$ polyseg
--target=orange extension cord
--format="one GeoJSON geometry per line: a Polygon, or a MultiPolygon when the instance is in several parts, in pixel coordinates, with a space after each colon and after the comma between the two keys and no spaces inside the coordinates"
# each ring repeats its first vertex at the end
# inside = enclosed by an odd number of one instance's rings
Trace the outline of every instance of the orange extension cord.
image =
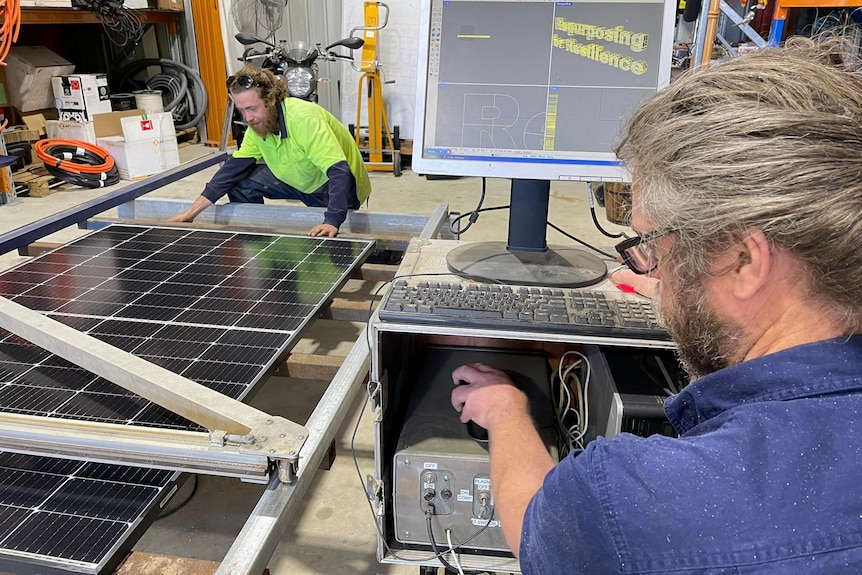
{"type": "MultiPolygon", "coordinates": [[[[0,9],[3,16],[3,22],[0,28],[0,65],[5,66],[5,61],[13,43],[17,42],[21,21],[21,15],[20,0],[4,0],[0,9]]],[[[3,124],[0,126],[0,130],[5,129],[8,124],[8,120],[4,120],[3,124]]]]}
{"type": "Polygon", "coordinates": [[[113,157],[102,148],[86,142],[78,140],[54,138],[36,141],[35,148],[38,158],[46,164],[67,172],[83,174],[99,174],[109,171],[115,164],[113,157]],[[99,165],[93,165],[74,162],[69,159],[59,158],[49,153],[50,148],[56,146],[67,146],[81,149],[94,155],[101,159],[103,163],[99,165]]]}
{"type": "Polygon", "coordinates": [[[69,183],[86,188],[98,188],[110,186],[116,184],[120,179],[118,167],[108,152],[99,147],[84,141],[55,138],[51,139],[39,140],[35,145],[37,157],[43,161],[46,170],[54,177],[69,183]]]}

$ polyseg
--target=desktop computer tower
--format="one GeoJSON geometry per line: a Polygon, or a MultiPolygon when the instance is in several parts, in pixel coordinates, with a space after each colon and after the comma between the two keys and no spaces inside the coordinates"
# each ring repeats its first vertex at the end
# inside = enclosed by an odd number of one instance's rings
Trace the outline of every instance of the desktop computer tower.
{"type": "Polygon", "coordinates": [[[610,438],[624,432],[644,437],[657,434],[675,437],[676,432],[668,420],[663,409],[664,400],[681,389],[688,381],[672,350],[601,347],[584,345],[584,352],[589,359],[591,367],[590,385],[588,389],[589,421],[585,441],[589,442],[599,436],[610,438]]]}

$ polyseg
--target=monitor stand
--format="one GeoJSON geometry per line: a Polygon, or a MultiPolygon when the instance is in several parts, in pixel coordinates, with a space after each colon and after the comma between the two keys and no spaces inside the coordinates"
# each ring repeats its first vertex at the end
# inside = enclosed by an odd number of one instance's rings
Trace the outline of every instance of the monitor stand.
{"type": "Polygon", "coordinates": [[[550,195],[550,182],[541,180],[512,180],[508,242],[497,241],[466,243],[450,251],[447,257],[447,264],[450,270],[459,275],[476,281],[514,285],[557,287],[584,287],[600,283],[607,275],[607,265],[600,258],[580,248],[556,246],[548,247],[545,239],[550,195]]]}

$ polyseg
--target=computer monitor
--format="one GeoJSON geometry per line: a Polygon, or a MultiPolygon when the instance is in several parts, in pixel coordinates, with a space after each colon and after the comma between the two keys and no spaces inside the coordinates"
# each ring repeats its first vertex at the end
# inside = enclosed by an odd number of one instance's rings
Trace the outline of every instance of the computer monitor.
{"type": "Polygon", "coordinates": [[[626,171],[611,149],[618,133],[638,104],[669,82],[676,0],[594,0],[571,2],[535,0],[422,0],[413,171],[422,174],[495,177],[512,179],[508,242],[467,243],[448,254],[449,269],[467,277],[513,284],[580,287],[601,281],[607,271],[604,262],[578,248],[549,248],[545,239],[551,181],[630,181],[626,171]]]}

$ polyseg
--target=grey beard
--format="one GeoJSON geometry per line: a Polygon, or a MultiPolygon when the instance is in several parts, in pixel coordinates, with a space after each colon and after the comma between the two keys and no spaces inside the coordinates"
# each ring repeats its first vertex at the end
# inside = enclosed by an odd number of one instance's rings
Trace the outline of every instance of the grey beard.
{"type": "Polygon", "coordinates": [[[661,302],[662,296],[659,292],[653,301],[653,307],[660,322],[666,329],[677,346],[677,352],[682,365],[692,378],[698,378],[729,366],[735,363],[733,349],[738,346],[741,339],[741,329],[721,320],[705,298],[703,285],[693,289],[690,287],[674,294],[676,299],[673,312],[669,312],[661,302]]]}

